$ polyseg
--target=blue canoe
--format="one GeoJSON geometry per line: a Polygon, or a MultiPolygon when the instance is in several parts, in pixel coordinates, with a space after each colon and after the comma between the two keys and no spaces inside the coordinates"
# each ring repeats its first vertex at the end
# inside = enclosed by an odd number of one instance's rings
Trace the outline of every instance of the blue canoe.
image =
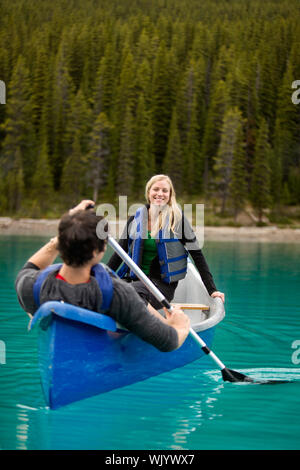
{"type": "MultiPolygon", "coordinates": [[[[199,345],[189,336],[180,348],[171,352],[161,352],[119,325],[110,317],[61,302],[47,302],[40,307],[30,322],[29,329],[38,326],[38,345],[39,365],[42,387],[47,405],[53,410],[73,402],[134,383],[185,365],[202,357],[204,354],[199,345]]],[[[192,263],[188,263],[188,275],[179,283],[173,303],[206,304],[210,309],[192,309],[185,310],[191,319],[191,326],[203,339],[207,345],[211,347],[215,328],[225,315],[223,303],[220,299],[212,299],[208,294],[197,271],[192,263]]]]}

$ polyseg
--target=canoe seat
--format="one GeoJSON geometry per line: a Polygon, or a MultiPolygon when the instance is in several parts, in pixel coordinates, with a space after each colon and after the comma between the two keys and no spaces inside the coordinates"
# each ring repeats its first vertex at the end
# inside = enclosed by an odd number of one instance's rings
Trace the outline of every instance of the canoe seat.
{"type": "Polygon", "coordinates": [[[171,303],[172,306],[181,308],[182,310],[186,309],[197,310],[202,310],[207,311],[211,308],[209,306],[202,304],[198,304],[180,303],[171,303]]]}

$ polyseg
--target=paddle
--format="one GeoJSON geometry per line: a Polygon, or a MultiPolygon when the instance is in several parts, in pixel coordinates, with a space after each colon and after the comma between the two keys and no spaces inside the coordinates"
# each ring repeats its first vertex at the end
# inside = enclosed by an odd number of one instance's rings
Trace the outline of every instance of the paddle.
{"type": "MultiPolygon", "coordinates": [[[[110,236],[108,238],[108,243],[112,248],[130,268],[162,305],[164,307],[170,312],[172,312],[172,306],[159,290],[145,274],[115,240],[110,236]]],[[[204,341],[197,334],[191,327],[189,330],[190,335],[201,348],[205,354],[209,355],[211,359],[215,362],[221,371],[223,380],[231,382],[254,382],[254,380],[243,374],[227,368],[217,356],[209,349],[204,341]]]]}

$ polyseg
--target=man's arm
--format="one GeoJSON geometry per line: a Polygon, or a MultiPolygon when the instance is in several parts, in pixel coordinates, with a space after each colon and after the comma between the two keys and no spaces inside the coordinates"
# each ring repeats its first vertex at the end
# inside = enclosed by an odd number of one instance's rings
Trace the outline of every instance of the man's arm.
{"type": "Polygon", "coordinates": [[[160,320],[157,316],[151,314],[143,301],[132,286],[122,281],[113,279],[114,293],[110,311],[110,315],[120,324],[138,336],[145,341],[151,344],[160,350],[165,352],[174,350],[181,346],[189,332],[190,321],[188,317],[179,309],[164,320],[160,320]]]}
{"type": "Polygon", "coordinates": [[[53,263],[56,258],[58,255],[57,244],[58,246],[58,241],[57,237],[54,237],[45,245],[41,248],[33,255],[29,258],[28,262],[32,263],[36,266],[41,270],[42,270],[46,268],[53,263]]]}
{"type": "Polygon", "coordinates": [[[163,322],[168,325],[176,329],[178,337],[178,348],[182,345],[186,338],[187,334],[187,328],[190,328],[187,324],[187,320],[188,318],[181,309],[177,307],[173,307],[172,314],[164,307],[163,309],[165,313],[166,317],[162,316],[151,304],[148,304],[147,307],[151,314],[159,318],[163,322]]]}
{"type": "Polygon", "coordinates": [[[41,270],[34,264],[28,261],[24,266],[19,272],[16,279],[15,284],[15,288],[17,295],[18,300],[23,310],[32,316],[36,310],[36,306],[34,301],[33,292],[33,286],[41,270]]]}
{"type": "Polygon", "coordinates": [[[15,283],[15,287],[17,294],[18,300],[21,306],[27,313],[32,315],[36,311],[36,307],[33,296],[33,286],[41,270],[46,268],[53,263],[58,255],[57,244],[57,237],[54,237],[34,254],[29,259],[25,265],[18,274],[15,283]]]}
{"type": "MultiPolygon", "coordinates": [[[[28,313],[33,314],[36,310],[36,306],[33,297],[33,285],[40,271],[46,268],[52,264],[58,255],[57,244],[58,246],[58,241],[57,237],[54,237],[30,257],[18,274],[15,283],[15,287],[20,305],[28,313]]],[[[85,210],[90,205],[95,203],[91,200],[83,200],[75,207],[69,211],[71,215],[75,212],[81,210],[85,210]]]]}

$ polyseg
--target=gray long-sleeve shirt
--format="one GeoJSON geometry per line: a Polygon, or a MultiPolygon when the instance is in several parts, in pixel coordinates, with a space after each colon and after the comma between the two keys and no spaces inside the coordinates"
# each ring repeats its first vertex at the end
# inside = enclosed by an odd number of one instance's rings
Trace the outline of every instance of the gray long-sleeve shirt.
{"type": "MultiPolygon", "coordinates": [[[[174,350],[178,345],[178,337],[175,329],[161,321],[149,312],[145,304],[131,285],[121,280],[112,277],[113,289],[113,296],[111,305],[109,311],[105,313],[117,322],[139,337],[143,340],[151,344],[160,350],[165,352],[174,350]]],[[[51,272],[42,285],[40,296],[41,303],[54,300],[61,301],[101,313],[102,293],[95,278],[91,275],[90,282],[73,285],[55,277],[58,271],[51,272]]],[[[20,271],[16,279],[15,286],[19,302],[23,309],[29,313],[34,314],[37,309],[34,301],[33,290],[33,286],[40,272],[39,268],[28,261],[20,271]]]]}

